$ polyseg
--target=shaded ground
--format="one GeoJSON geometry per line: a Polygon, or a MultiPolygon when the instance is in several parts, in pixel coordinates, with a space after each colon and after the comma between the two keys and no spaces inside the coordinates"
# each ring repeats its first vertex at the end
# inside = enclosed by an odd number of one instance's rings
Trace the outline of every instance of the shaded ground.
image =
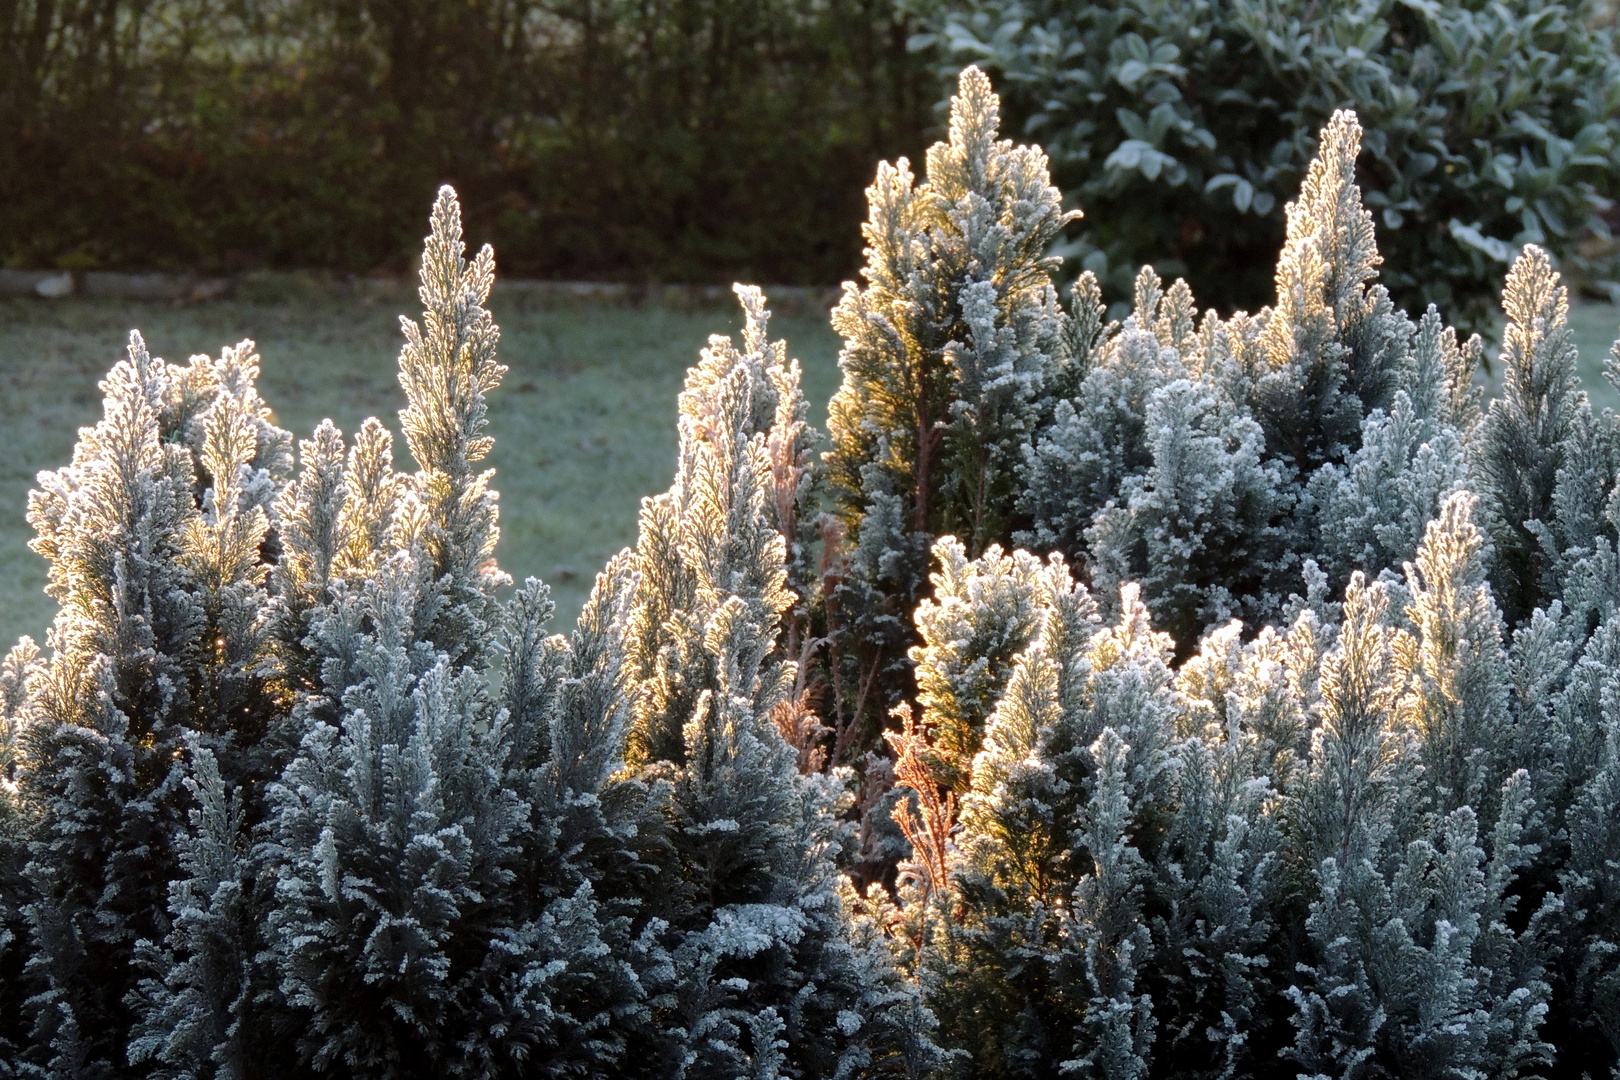
{"type": "MultiPolygon", "coordinates": [[[[675,399],[684,375],[711,333],[736,333],[741,313],[734,305],[662,306],[582,303],[552,307],[497,295],[491,306],[503,331],[501,357],[511,370],[489,406],[496,488],[502,493],[500,563],[516,580],[538,575],[552,585],[559,604],[559,625],[571,624],[598,570],[615,551],[634,540],[639,499],[666,488],[673,473],[675,399]]],[[[395,429],[404,398],[395,380],[399,313],[417,314],[414,296],[405,289],[386,297],[342,297],[292,280],[243,299],[191,307],[93,299],[0,301],[0,643],[26,633],[41,637],[55,609],[43,592],[45,563],[25,546],[33,534],[25,519],[26,494],[37,472],[67,462],[79,426],[95,422],[101,412],[97,382],[120,354],[130,327],[139,327],[153,352],[174,362],[252,337],[264,361],[259,388],[282,424],[304,438],[320,418],[330,415],[347,435],[372,414],[395,429]]],[[[837,383],[837,340],[821,313],[778,314],[772,328],[802,362],[813,421],[824,428],[826,404],[837,383]]],[[[1620,407],[1620,397],[1601,377],[1603,359],[1620,325],[1620,308],[1588,304],[1573,312],[1586,385],[1599,407],[1620,407]]]]}

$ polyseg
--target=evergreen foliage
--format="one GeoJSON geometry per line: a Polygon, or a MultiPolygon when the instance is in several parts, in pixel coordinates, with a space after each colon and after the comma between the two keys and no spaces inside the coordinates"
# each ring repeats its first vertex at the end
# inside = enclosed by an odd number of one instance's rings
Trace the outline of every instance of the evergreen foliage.
{"type": "Polygon", "coordinates": [[[969,562],[964,547],[953,537],[944,537],[933,550],[940,569],[931,576],[935,594],[919,605],[914,618],[923,644],[912,649],[923,725],[929,732],[938,763],[937,776],[942,784],[964,794],[975,754],[979,751],[987,719],[1005,692],[1015,659],[1035,636],[1053,597],[1071,591],[1068,571],[1059,557],[1045,565],[1023,550],[1006,556],[994,545],[979,558],[969,562]]]}
{"type": "Polygon", "coordinates": [[[299,445],[300,470],[251,387],[257,364],[250,343],[177,369],[149,357],[139,339],[107,381],[107,420],[87,431],[70,468],[44,477],[30,507],[63,609],[44,660],[24,641],[0,669],[0,957],[10,1011],[0,1023],[7,1075],[224,1077],[339,1073],[346,1076],[925,1075],[938,1062],[929,1012],[895,967],[880,927],[858,916],[836,864],[849,839],[844,776],[806,778],[780,727],[808,711],[778,641],[784,623],[806,619],[787,583],[804,581],[814,493],[798,368],[767,338],[763,296],[740,288],[747,316],[742,348],[717,338],[682,394],[683,466],[672,496],[650,502],[643,546],[607,566],[571,637],[549,634],[550,594],[533,580],[502,602],[508,580],[493,563],[499,509],[483,459],[486,395],[499,383],[498,334],[485,307],[494,268],[490,250],[464,258],[458,202],[447,187],[436,202],[422,270],[423,322],[404,322],[402,424],[417,472],[394,473],[388,429],[368,419],[350,445],[329,421],[299,445]],[[659,724],[674,724],[677,758],[657,757],[659,724]]]}
{"type": "Polygon", "coordinates": [[[1564,544],[1587,546],[1603,528],[1594,512],[1614,485],[1612,459],[1615,437],[1612,418],[1593,418],[1576,373],[1576,350],[1567,324],[1568,296],[1545,254],[1531,247],[1515,262],[1502,296],[1508,320],[1502,342],[1503,397],[1492,402],[1483,422],[1477,454],[1482,489],[1489,494],[1496,543],[1501,553],[1497,578],[1509,618],[1517,623],[1561,594],[1555,571],[1564,544]],[[1583,516],[1584,522],[1558,520],[1583,516]]]}
{"type": "Polygon", "coordinates": [[[493,560],[499,505],[487,470],[486,398],[499,382],[488,248],[466,259],[456,198],[441,190],[422,266],[423,322],[404,322],[402,425],[416,471],[396,473],[389,430],[368,419],[349,442],[327,421],[292,453],[257,392],[251,342],[176,367],[151,357],[138,336],[104,383],[104,416],[29,503],[60,611],[43,653],[24,639],[0,665],[0,1077],[456,1077],[837,1078],[905,1076],[1164,1078],[1603,1075],[1620,1067],[1620,431],[1575,384],[1565,298],[1545,252],[1527,247],[1507,279],[1503,396],[1483,412],[1471,380],[1482,351],[1429,312],[1411,321],[1378,284],[1373,226],[1353,181],[1358,122],[1336,113],[1289,218],[1275,307],[1222,319],[1144,267],[1124,322],[1105,323],[1098,283],[1084,278],[1059,310],[1034,238],[1062,219],[1037,152],[994,142],[994,96],[974,71],[922,187],[886,165],[875,188],[870,287],[848,289],[838,317],[849,338],[826,475],[850,540],[826,523],[798,367],[769,335],[764,295],[741,285],[742,337],[711,339],[679,395],[677,469],[669,491],[643,501],[638,543],[609,562],[571,635],[552,634],[550,592],[534,579],[514,591],[493,560]],[[928,375],[940,408],[919,428],[902,392],[928,375]],[[863,725],[893,700],[884,758],[863,725]],[[931,557],[928,587],[895,574],[931,557]]]}
{"type": "Polygon", "coordinates": [[[1458,494],[1429,528],[1412,577],[1414,635],[1389,626],[1387,589],[1353,579],[1336,648],[1322,662],[1322,724],[1314,734],[1300,796],[1302,831],[1316,887],[1306,924],[1309,957],[1289,995],[1296,1005],[1294,1060],[1317,1072],[1371,1069],[1423,1076],[1458,1067],[1492,1076],[1548,1063],[1552,1048],[1536,1037],[1548,1008],[1538,929],[1548,909],[1528,912],[1529,926],[1513,929],[1513,879],[1535,853],[1523,835],[1534,802],[1527,770],[1503,778],[1492,758],[1504,733],[1506,689],[1500,657],[1500,623],[1479,572],[1481,538],[1468,517],[1472,499],[1458,494]]]}
{"type": "Polygon", "coordinates": [[[952,101],[950,139],[928,150],[925,181],[918,185],[905,159],[881,165],[867,196],[865,288],[847,282],[832,323],[846,341],[840,357],[844,380],[828,408],[832,448],[825,454],[828,481],[847,545],[844,570],[834,598],[838,635],[851,672],[837,671],[835,677],[861,685],[881,670],[877,691],[859,696],[868,710],[881,717],[906,689],[904,658],[912,643],[908,616],[924,591],[931,540],[947,533],[960,536],[970,557],[1008,539],[1016,519],[1020,447],[1036,423],[1041,391],[1061,349],[1062,317],[1050,276],[1057,264],[1046,252],[1067,220],[1040,149],[998,141],[999,105],[984,74],[968,68],[952,101]]]}
{"type": "Polygon", "coordinates": [[[1354,109],[1368,129],[1361,169],[1367,204],[1380,216],[1388,287],[1403,308],[1416,313],[1433,303],[1460,327],[1485,329],[1503,267],[1523,243],[1541,244],[1565,263],[1605,280],[1607,259],[1581,244],[1582,235],[1608,236],[1601,209],[1615,194],[1620,135],[1612,4],[1540,0],[1317,3],[1312,0],[1104,0],[1079,7],[1056,0],[910,0],[906,6],[931,24],[915,42],[934,58],[943,84],[968,62],[997,74],[1010,118],[1048,149],[1055,176],[1089,216],[1066,252],[1099,277],[1109,301],[1128,301],[1135,268],[1147,262],[1188,279],[1203,300],[1224,311],[1257,308],[1267,297],[1266,269],[1288,226],[1283,208],[1324,148],[1315,137],[1337,109],[1354,109]]]}
{"type": "Polygon", "coordinates": [[[493,360],[497,333],[485,308],[494,264],[488,247],[469,262],[463,258],[459,209],[447,188],[436,203],[422,271],[423,325],[407,322],[400,377],[409,402],[401,420],[419,471],[411,477],[391,475],[387,432],[368,421],[345,464],[339,435],[327,424],[304,447],[304,468],[285,515],[298,526],[285,580],[283,619],[306,628],[302,669],[319,680],[300,688],[293,711],[302,741],[271,793],[273,815],[256,855],[276,876],[265,942],[302,1061],[355,1076],[504,1074],[542,1061],[550,1072],[608,1069],[626,1046],[619,1022],[634,1015],[643,993],[630,959],[635,892],[597,891],[608,880],[635,886],[640,790],[612,779],[627,716],[622,696],[627,579],[621,570],[606,571],[572,641],[544,637],[552,606],[543,586],[531,581],[503,609],[494,592],[508,581],[489,559],[497,536],[495,494],[473,466],[487,453],[483,401],[504,370],[493,360]],[[498,648],[506,663],[500,690],[489,686],[489,661],[498,648]]]}
{"type": "Polygon", "coordinates": [[[289,470],[288,435],[272,425],[252,386],[258,367],[251,341],[180,368],[151,357],[138,334],[131,334],[129,354],[103,382],[104,419],[84,432],[71,466],[42,476],[28,508],[37,550],[51,563],[49,591],[63,607],[47,638],[53,654],[28,673],[20,788],[37,817],[30,828],[27,913],[33,945],[26,972],[33,1064],[48,1074],[117,1074],[135,1018],[129,997],[136,983],[135,954],[170,932],[166,885],[179,874],[177,841],[185,822],[182,760],[190,744],[229,753],[233,781],[246,787],[262,783],[275,766],[259,750],[280,709],[262,673],[265,640],[258,615],[265,598],[265,547],[271,505],[289,470]]]}
{"type": "Polygon", "coordinates": [[[1608,810],[1606,734],[1614,579],[1615,419],[1593,416],[1574,380],[1562,294],[1544,252],[1528,247],[1509,277],[1503,366],[1512,389],[1482,417],[1473,377],[1483,349],[1477,337],[1462,344],[1433,308],[1415,322],[1397,311],[1377,279],[1378,249],[1353,176],[1361,129],[1343,112],[1324,131],[1277,267],[1278,304],[1254,315],[1198,316],[1189,290],[1143,268],[1125,322],[1104,324],[1099,285],[1086,276],[1075,287],[1037,431],[1026,441],[1023,542],[1061,549],[1100,595],[1073,605],[1064,561],[1033,588],[1041,563],[1021,551],[972,561],[954,539],[938,543],[934,596],[916,607],[919,722],[892,736],[906,789],[895,815],[912,847],[889,918],[951,1048],[967,1054],[973,1076],[1510,1075],[1575,1067],[1596,1075],[1614,1063],[1610,915],[1595,855],[1608,810]]]}
{"type": "Polygon", "coordinates": [[[23,908],[27,897],[27,880],[23,872],[28,854],[29,816],[21,803],[17,775],[23,752],[21,738],[26,723],[27,677],[38,650],[33,640],[24,637],[0,663],[0,1076],[10,1080],[18,1074],[19,1060],[26,1045],[28,1028],[24,1004],[27,994],[22,974],[28,954],[28,928],[23,908]]]}
{"type": "Polygon", "coordinates": [[[1276,267],[1277,305],[1224,320],[1211,311],[1200,318],[1185,282],[1167,289],[1147,267],[1137,277],[1135,305],[1123,324],[1101,325],[1098,286],[1088,277],[1075,286],[1068,339],[1084,343],[1068,354],[1080,373],[1024,446],[1027,486],[1020,502],[1032,522],[1019,541],[1065,552],[1109,598],[1127,581],[1140,581],[1156,623],[1174,635],[1180,657],[1191,655],[1198,637],[1236,616],[1251,626],[1279,622],[1303,571],[1313,563],[1341,590],[1353,570],[1395,572],[1412,555],[1443,498],[1468,483],[1467,439],[1476,424],[1472,374],[1482,350],[1476,337],[1461,345],[1432,308],[1417,324],[1394,308],[1376,273],[1381,257],[1353,175],[1362,132],[1353,114],[1341,112],[1325,128],[1298,200],[1287,207],[1288,237],[1276,267]]]}
{"type": "Polygon", "coordinates": [[[651,936],[664,980],[652,987],[650,1039],[655,1075],[730,1076],[850,1076],[872,1071],[917,1075],[937,1057],[928,1033],[932,1018],[897,975],[881,937],[852,923],[847,887],[840,888],[837,862],[846,855],[851,830],[838,819],[848,804],[846,770],[806,777],[781,728],[797,709],[794,666],[776,646],[795,597],[788,591],[788,550],[780,510],[797,506],[799,477],[772,467],[804,432],[796,372],[780,346],[766,349],[764,302],[756,290],[738,290],[748,315],[743,351],[717,339],[691,373],[680,399],[678,472],[670,492],[644,501],[638,545],[628,560],[638,580],[629,616],[633,760],[665,813],[667,848],[651,936]]]}

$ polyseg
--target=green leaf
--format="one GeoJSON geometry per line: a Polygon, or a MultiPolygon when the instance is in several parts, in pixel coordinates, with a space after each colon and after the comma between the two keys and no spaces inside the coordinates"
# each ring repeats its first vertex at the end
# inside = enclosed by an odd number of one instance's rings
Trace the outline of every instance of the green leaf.
{"type": "Polygon", "coordinates": [[[1151,151],[1151,146],[1143,141],[1135,139],[1125,141],[1111,153],[1105,162],[1105,168],[1112,169],[1135,169],[1139,164],[1145,151],[1151,151]]]}
{"type": "Polygon", "coordinates": [[[1151,68],[1145,63],[1136,59],[1130,59],[1121,65],[1115,73],[1116,80],[1127,89],[1134,89],[1136,83],[1148,74],[1151,68]]]}
{"type": "Polygon", "coordinates": [[[1247,212],[1253,203],[1254,190],[1252,185],[1249,181],[1240,179],[1233,187],[1233,204],[1241,212],[1247,212]]]}
{"type": "Polygon", "coordinates": [[[1120,126],[1129,138],[1151,144],[1152,140],[1150,136],[1147,122],[1136,113],[1128,109],[1122,108],[1116,110],[1116,116],[1120,126]]]}
{"type": "Polygon", "coordinates": [[[1516,253],[1516,248],[1508,242],[1486,236],[1477,225],[1467,225],[1453,218],[1449,223],[1449,232],[1453,238],[1473,249],[1481,252],[1501,263],[1509,263],[1516,253]]]}

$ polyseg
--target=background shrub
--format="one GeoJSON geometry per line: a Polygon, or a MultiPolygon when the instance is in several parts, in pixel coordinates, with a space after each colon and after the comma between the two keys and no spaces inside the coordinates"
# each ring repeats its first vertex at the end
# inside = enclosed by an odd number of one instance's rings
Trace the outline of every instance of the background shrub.
{"type": "Polygon", "coordinates": [[[907,26],[888,0],[562,0],[480,0],[464,5],[435,0],[15,0],[0,11],[0,194],[8,208],[0,265],[236,270],[244,267],[403,268],[417,251],[419,208],[442,181],[454,181],[466,197],[469,230],[500,241],[504,271],[516,275],[730,282],[737,278],[826,283],[858,264],[860,192],[876,160],[919,143],[930,93],[921,59],[906,53],[907,26]]]}
{"type": "Polygon", "coordinates": [[[1614,167],[1620,160],[1620,76],[1610,31],[1591,2],[1440,0],[1105,0],[1081,5],[1052,0],[923,0],[934,32],[918,38],[948,75],[970,61],[996,71],[1008,115],[1049,152],[1056,182],[1087,212],[1069,252],[1101,278],[1110,300],[1126,299],[1137,266],[1150,262],[1169,278],[1185,276],[1203,302],[1252,311],[1269,300],[1270,270],[1284,231],[1283,205],[1298,188],[1323,123],[1337,108],[1354,108],[1367,131],[1358,176],[1366,204],[1378,214],[1384,282],[1399,306],[1416,312],[1432,301],[1452,320],[1479,326],[1514,250],[1531,241],[1582,267],[1575,245],[1582,236],[1609,233],[1599,215],[1615,191],[1614,167]]]}

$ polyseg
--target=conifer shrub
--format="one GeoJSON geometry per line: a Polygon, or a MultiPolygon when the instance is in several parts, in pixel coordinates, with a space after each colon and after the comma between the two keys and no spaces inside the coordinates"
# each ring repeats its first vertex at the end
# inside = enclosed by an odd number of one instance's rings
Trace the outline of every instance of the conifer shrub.
{"type": "Polygon", "coordinates": [[[1506,276],[1502,395],[1483,409],[1471,380],[1484,348],[1429,311],[1412,320],[1379,284],[1375,226],[1353,177],[1362,130],[1351,112],[1332,116],[1288,220],[1272,306],[1223,318],[1144,267],[1124,322],[1107,322],[1094,275],[1059,308],[1041,251],[1063,217],[1038,151],[994,140],[995,96],[974,70],[921,187],[887,167],[875,189],[868,288],[848,287],[837,317],[849,343],[823,472],[798,375],[756,289],[739,285],[743,334],[711,339],[680,393],[674,483],[643,503],[637,544],[608,562],[573,632],[553,635],[547,587],[501,573],[485,407],[500,381],[488,248],[467,260],[454,193],[440,191],[422,264],[422,321],[404,321],[402,426],[415,472],[395,471],[391,433],[372,418],[349,440],[327,421],[295,447],[256,393],[252,343],[171,366],[134,337],[68,467],[43,475],[28,508],[61,610],[43,649],[24,639],[0,668],[0,1077],[847,1077],[1599,1076],[1620,1062],[1620,419],[1594,414],[1576,379],[1566,293],[1546,251],[1528,246],[1506,276]],[[908,386],[939,394],[924,425],[908,386]]]}
{"type": "Polygon", "coordinates": [[[1032,524],[1013,539],[1058,554],[1048,563],[992,547],[975,559],[950,535],[934,542],[934,595],[916,607],[915,699],[892,736],[903,794],[894,813],[911,848],[892,891],[869,890],[967,1076],[1502,1075],[1611,1068],[1617,1060],[1613,920],[1595,853],[1613,846],[1609,734],[1620,720],[1613,683],[1620,423],[1593,412],[1576,379],[1565,292],[1546,252],[1531,245],[1517,258],[1504,286],[1503,396],[1482,410],[1472,378],[1484,346],[1458,337],[1433,307],[1414,322],[1379,284],[1374,222],[1354,181],[1361,127],[1343,111],[1323,129],[1276,268],[1276,303],[1253,314],[1197,313],[1190,288],[1143,268],[1124,323],[1105,323],[1099,283],[1083,276],[1058,329],[1063,347],[1025,445],[1022,504],[1032,524]]]}
{"type": "Polygon", "coordinates": [[[1143,262],[1188,279],[1202,300],[1224,311],[1260,306],[1270,284],[1265,273],[1287,224],[1283,212],[1317,150],[1316,133],[1338,108],[1354,108],[1368,132],[1360,164],[1366,202],[1380,216],[1387,288],[1403,308],[1416,312],[1433,303],[1460,328],[1483,328],[1503,269],[1519,245],[1534,242],[1573,266],[1589,270],[1576,243],[1585,235],[1609,235],[1598,212],[1619,192],[1614,177],[1620,153],[1620,96],[1611,24],[1595,17],[1597,5],[1543,0],[1319,3],[1302,0],[1113,0],[1077,5],[1049,0],[923,0],[912,5],[932,26],[919,38],[946,75],[971,62],[998,73],[1009,116],[1050,153],[1056,178],[1089,215],[1068,251],[1097,274],[1109,301],[1129,301],[1131,277],[1143,262]]]}
{"type": "Polygon", "coordinates": [[[663,813],[661,886],[646,939],[662,963],[662,984],[649,982],[655,1076],[851,1076],[871,1071],[919,1075],[940,1057],[930,1037],[931,1019],[917,992],[902,980],[882,936],[858,921],[838,866],[847,862],[853,829],[841,818],[848,805],[848,770],[801,773],[801,751],[787,739],[806,707],[793,662],[779,646],[793,607],[788,544],[806,473],[776,465],[797,460],[806,408],[783,343],[767,344],[767,315],[758,289],[737,288],[747,316],[742,351],[718,337],[690,373],[680,398],[678,470],[670,492],[644,500],[638,544],[623,557],[635,584],[629,599],[626,699],[631,703],[630,760],[663,813]]]}
{"type": "Polygon", "coordinates": [[[832,322],[845,341],[839,360],[844,380],[829,406],[830,447],[824,461],[842,542],[827,597],[832,676],[838,685],[838,723],[868,727],[908,692],[906,652],[914,643],[909,614],[925,593],[931,539],[958,534],[972,557],[1007,539],[1019,516],[1020,448],[1033,429],[1061,344],[1062,313],[1050,275],[1058,264],[1046,253],[1067,220],[1040,149],[998,140],[999,102],[981,71],[964,71],[952,107],[949,139],[928,150],[926,176],[919,185],[905,159],[882,164],[867,196],[865,287],[848,282],[832,322]]]}
{"type": "Polygon", "coordinates": [[[447,187],[435,202],[421,273],[422,321],[403,320],[401,425],[416,472],[395,472],[391,432],[372,418],[349,440],[327,421],[294,448],[253,388],[259,365],[251,341],[179,367],[151,357],[138,335],[105,382],[105,419],[84,432],[71,466],[42,476],[29,510],[61,609],[44,652],[25,639],[0,667],[0,1076],[235,1077],[329,1074],[359,1077],[925,1075],[938,1059],[931,1015],[838,875],[849,833],[843,776],[804,776],[783,728],[802,696],[778,643],[806,557],[788,543],[811,501],[804,400],[781,343],[768,344],[763,296],[746,289],[744,347],[716,338],[682,394],[682,467],[671,495],[648,502],[641,545],[610,562],[570,636],[549,633],[553,605],[543,583],[512,584],[494,563],[499,504],[487,469],[486,400],[504,374],[486,301],[494,275],[490,248],[465,258],[458,201],[447,187]]]}

